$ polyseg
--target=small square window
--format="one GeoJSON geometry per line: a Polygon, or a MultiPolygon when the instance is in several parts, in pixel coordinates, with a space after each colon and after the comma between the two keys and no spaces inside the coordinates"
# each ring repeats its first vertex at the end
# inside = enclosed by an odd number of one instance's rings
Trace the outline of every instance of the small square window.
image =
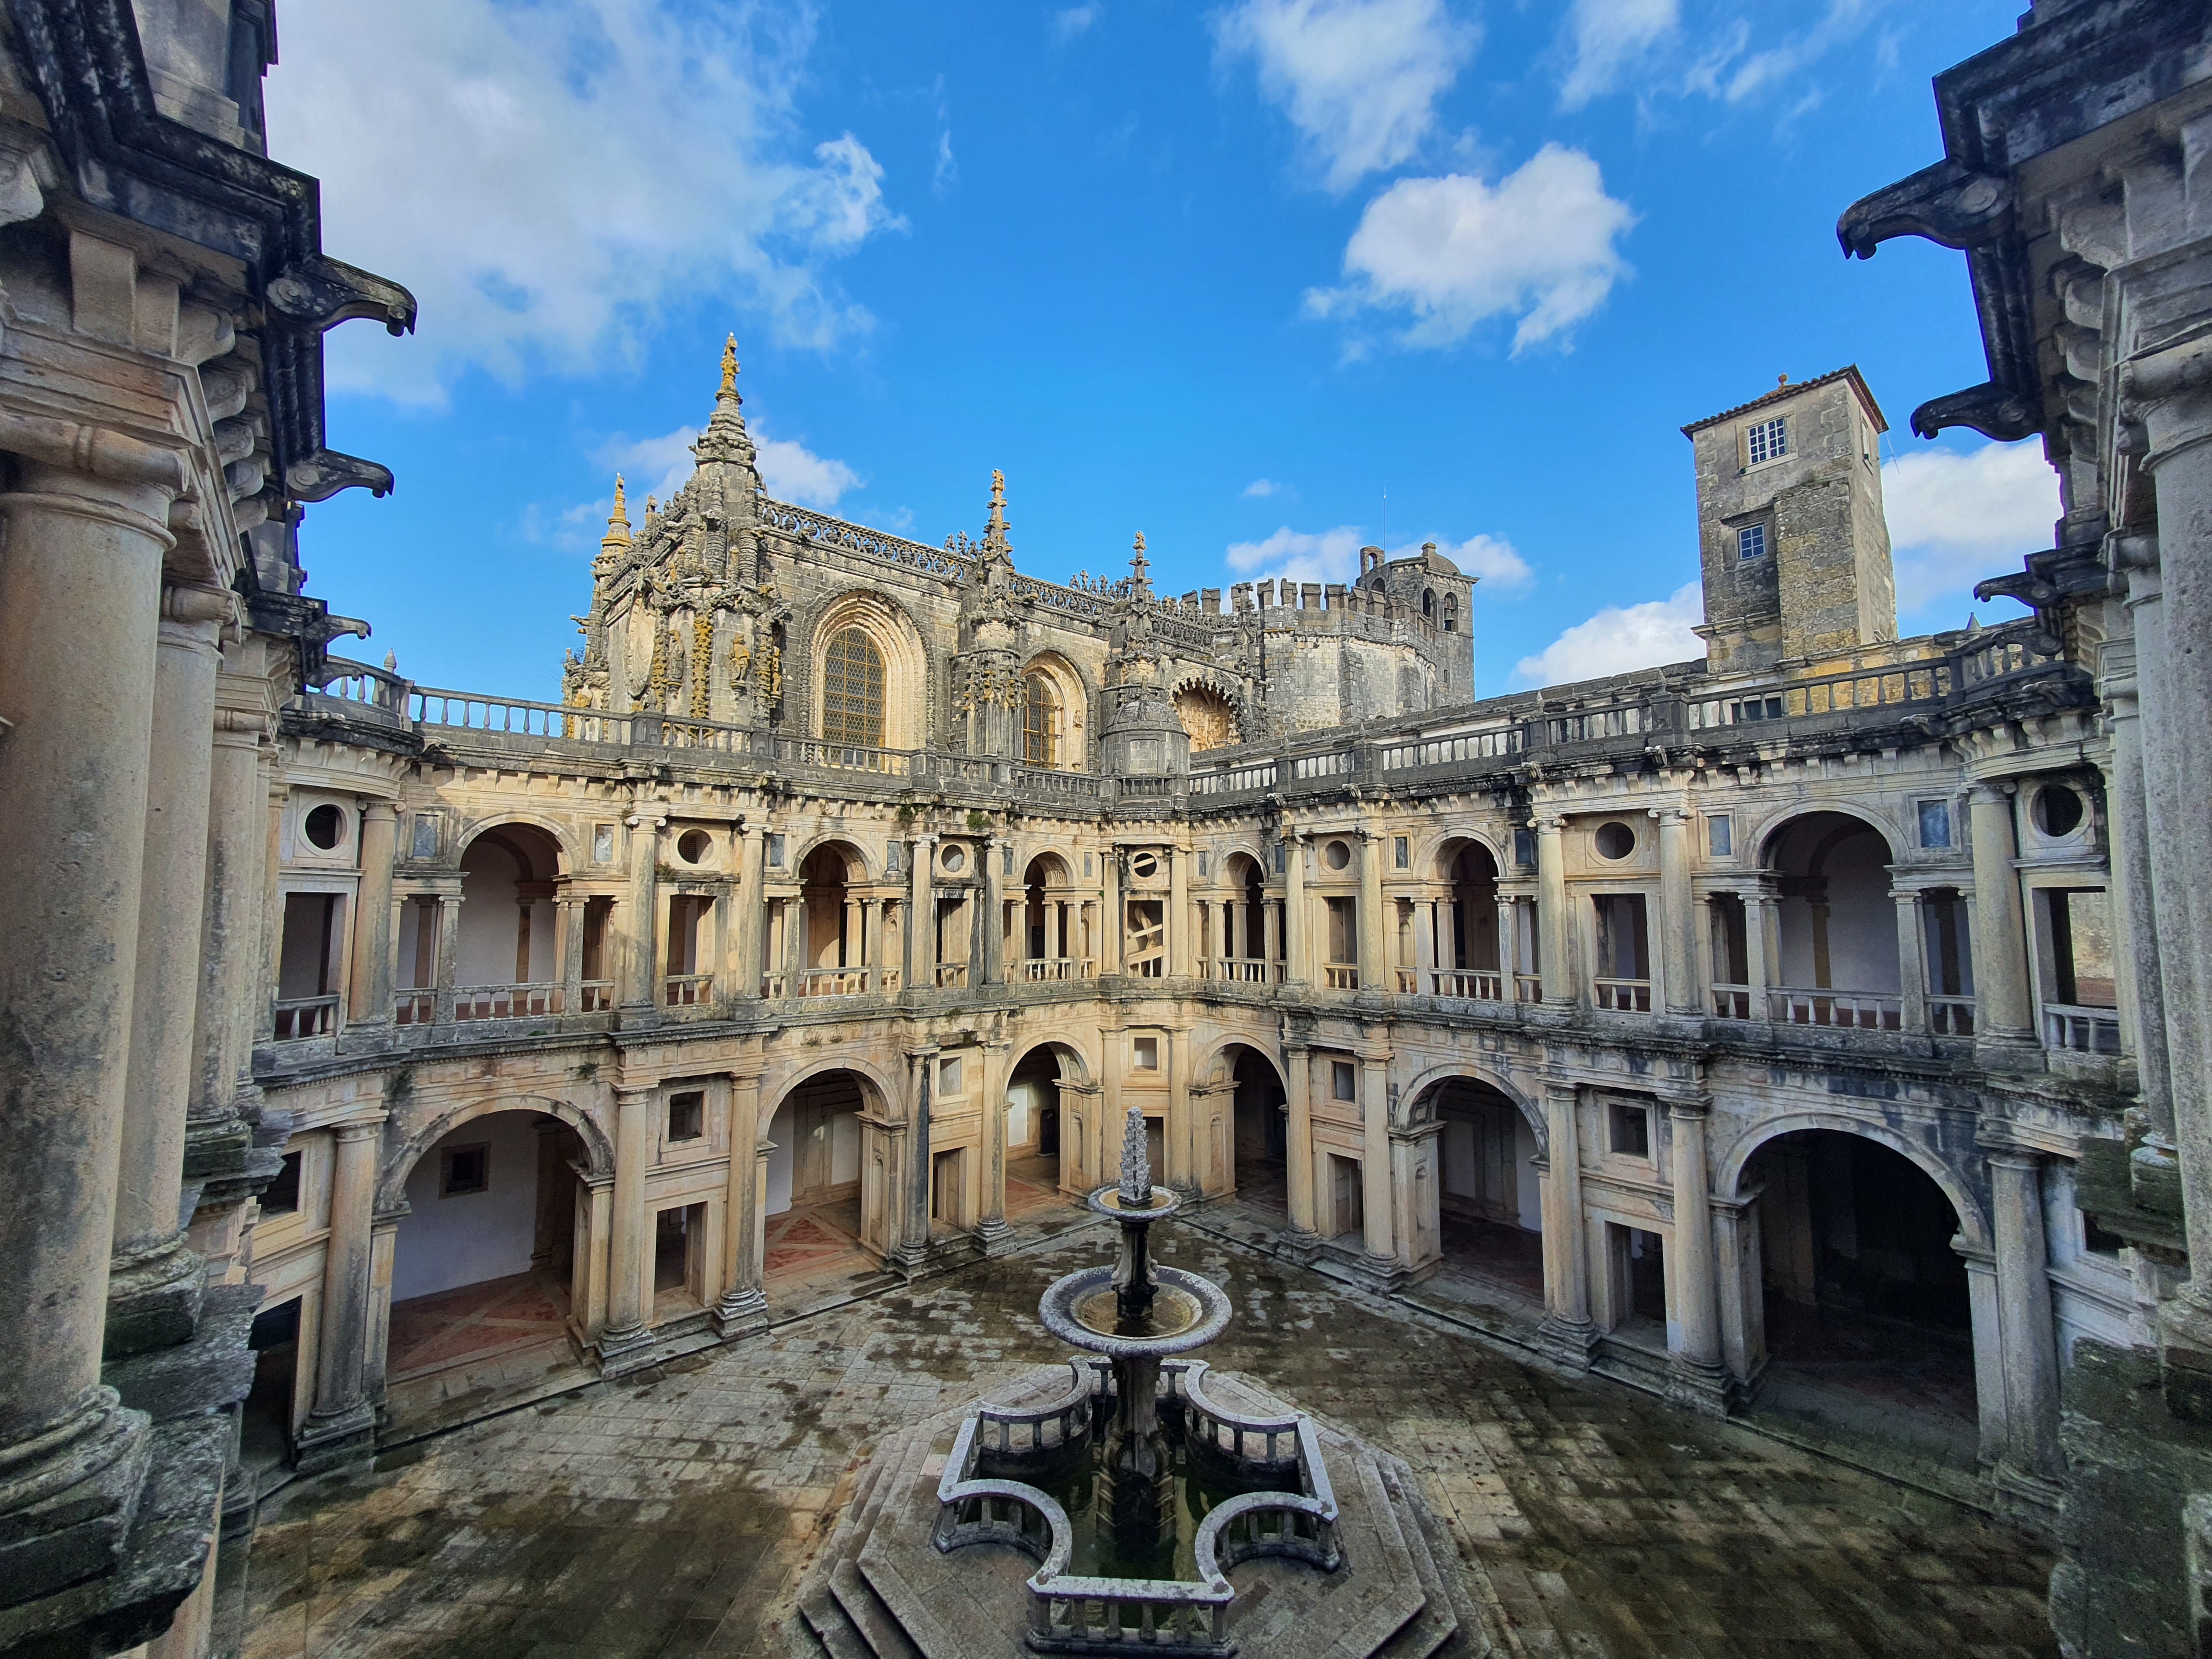
{"type": "Polygon", "coordinates": [[[1400,869],[1410,868],[1410,839],[1407,836],[1395,836],[1393,842],[1394,854],[1394,867],[1400,869]]]}
{"type": "Polygon", "coordinates": [[[961,1059],[957,1056],[940,1060],[938,1075],[938,1087],[940,1097],[956,1097],[961,1093],[962,1088],[963,1070],[961,1059]]]}
{"type": "Polygon", "coordinates": [[[1532,866],[1536,862],[1534,831],[1525,828],[1515,829],[1513,841],[1515,863],[1517,866],[1525,867],[1532,866]]]}
{"type": "Polygon", "coordinates": [[[615,859],[615,828],[611,823],[594,825],[592,857],[594,862],[602,865],[611,864],[615,859]]]}
{"type": "Polygon", "coordinates": [[[1747,441],[1748,464],[1756,465],[1787,454],[1789,450],[1786,421],[1784,417],[1777,417],[1767,421],[1753,423],[1747,428],[1747,441]]]}
{"type": "Polygon", "coordinates": [[[1094,857],[1093,853],[1086,852],[1084,856],[1084,873],[1086,879],[1094,878],[1095,873],[1094,857]]]}
{"type": "Polygon", "coordinates": [[[1717,858],[1732,857],[1732,817],[1729,814],[1708,816],[1709,855],[1717,858]]]}
{"type": "Polygon", "coordinates": [[[702,1091],[688,1091],[671,1097],[667,1103],[667,1139],[672,1143],[688,1141],[702,1138],[704,1132],[704,1096],[702,1091]]]}
{"type": "Polygon", "coordinates": [[[779,833],[770,833],[768,837],[768,863],[771,867],[782,868],[785,863],[785,836],[779,833]]]}
{"type": "Polygon", "coordinates": [[[1197,854],[1197,875],[1202,878],[1207,877],[1209,872],[1209,854],[1200,850],[1197,854]]]}
{"type": "Polygon", "coordinates": [[[1154,1036],[1137,1036],[1133,1042],[1133,1066],[1135,1069],[1144,1071],[1157,1071],[1158,1067],[1158,1039],[1154,1036]]]}
{"type": "Polygon", "coordinates": [[[445,1148],[441,1157],[440,1198],[483,1193],[489,1189],[489,1146],[488,1142],[445,1148]]]}
{"type": "Polygon", "coordinates": [[[1011,845],[1002,848],[1002,874],[1011,876],[1015,872],[1014,853],[1011,845]]]}
{"type": "Polygon", "coordinates": [[[431,814],[418,814],[415,817],[411,854],[416,860],[435,859],[438,852],[438,823],[436,817],[431,814]]]}
{"type": "Polygon", "coordinates": [[[1273,850],[1274,872],[1278,874],[1285,873],[1286,870],[1286,848],[1285,844],[1279,842],[1275,844],[1273,850]]]}
{"type": "Polygon", "coordinates": [[[1356,1067],[1352,1062],[1338,1060],[1332,1062],[1332,1090],[1334,1099],[1341,1102],[1353,1102],[1357,1100],[1356,1067]]]}
{"type": "Polygon", "coordinates": [[[1611,1103],[1609,1115],[1609,1146],[1613,1153],[1636,1158],[1649,1158],[1650,1154],[1649,1115],[1645,1108],[1619,1102],[1611,1103]]]}
{"type": "Polygon", "coordinates": [[[1918,803],[1917,810],[1920,846],[1929,848],[1948,848],[1953,845],[1949,802],[1943,800],[1924,800],[1918,803]]]}
{"type": "Polygon", "coordinates": [[[1767,553],[1767,530],[1763,524],[1744,526],[1738,531],[1738,550],[1740,561],[1747,562],[1763,558],[1767,553]]]}
{"type": "Polygon", "coordinates": [[[886,844],[885,872],[887,875],[896,875],[902,872],[902,843],[894,840],[886,844]]]}
{"type": "Polygon", "coordinates": [[[259,1209],[263,1218],[297,1212],[300,1206],[300,1192],[303,1153],[293,1152],[283,1157],[279,1173],[259,1199],[259,1209]]]}

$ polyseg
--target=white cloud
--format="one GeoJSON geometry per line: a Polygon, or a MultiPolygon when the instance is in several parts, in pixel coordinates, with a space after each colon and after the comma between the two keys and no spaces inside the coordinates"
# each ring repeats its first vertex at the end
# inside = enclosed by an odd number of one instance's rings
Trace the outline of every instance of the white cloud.
{"type": "Polygon", "coordinates": [[[1571,58],[1561,90],[1561,106],[1571,111],[1615,88],[1631,66],[1678,29],[1680,0],[1576,0],[1562,33],[1571,58]]]}
{"type": "Polygon", "coordinates": [[[884,202],[882,167],[852,134],[811,145],[799,134],[793,101],[811,39],[811,15],[773,16],[744,0],[545,0],[524,7],[489,0],[297,0],[286,9],[285,63],[267,84],[275,150],[324,181],[325,244],[334,254],[408,284],[421,300],[421,335],[402,346],[362,329],[331,337],[331,382],[428,403],[471,366],[516,381],[542,366],[585,372],[629,352],[660,310],[706,299],[740,309],[781,341],[823,346],[867,328],[868,313],[841,296],[825,272],[829,261],[901,222],[884,202]]]}
{"type": "Polygon", "coordinates": [[[1286,486],[1265,477],[1253,480],[1241,493],[1243,498],[1265,498],[1273,496],[1285,489],[1286,486]]]}
{"type": "Polygon", "coordinates": [[[1598,164],[1583,152],[1550,143],[1495,185],[1462,174],[1399,180],[1369,204],[1344,253],[1346,287],[1309,291],[1306,309],[1315,316],[1349,315],[1368,309],[1410,312],[1412,319],[1400,337],[1407,345],[1432,346],[1455,343],[1490,317],[1515,315],[1514,353],[1559,336],[1594,312],[1629,270],[1614,244],[1637,218],[1626,204],[1606,195],[1598,164]]]}
{"type": "Polygon", "coordinates": [[[944,128],[939,132],[936,162],[933,172],[932,186],[933,193],[942,194],[957,182],[958,173],[957,161],[953,151],[949,128],[944,128]]]}
{"type": "Polygon", "coordinates": [[[1060,9],[1054,16],[1053,24],[1055,40],[1063,45],[1088,31],[1098,20],[1104,8],[1095,0],[1060,9]]]}
{"type": "MultiPolygon", "coordinates": [[[[798,441],[768,438],[761,420],[750,422],[763,486],[776,499],[827,511],[864,480],[843,460],[819,456],[798,441]]],[[[651,495],[665,505],[692,476],[696,464],[690,450],[702,428],[688,424],[660,436],[635,440],[617,437],[596,452],[601,466],[625,475],[634,523],[641,521],[645,501],[651,495]]],[[[611,507],[611,495],[596,505],[602,520],[611,507]]]]}
{"type": "Polygon", "coordinates": [[[1692,629],[1704,619],[1701,584],[1692,580],[1664,600],[1605,608],[1584,622],[1568,628],[1545,650],[1520,660],[1513,669],[1512,682],[1518,686],[1540,687],[1607,676],[1705,656],[1705,646],[1692,629]]]}
{"type": "Polygon", "coordinates": [[[757,444],[757,460],[765,489],[775,498],[824,510],[831,509],[846,492],[858,487],[863,482],[855,471],[842,460],[817,456],[798,441],[762,439],[757,444]]]}
{"type": "Polygon", "coordinates": [[[1357,577],[1358,550],[1363,544],[1363,531],[1358,526],[1340,526],[1317,533],[1297,532],[1285,525],[1261,541],[1232,544],[1226,550],[1225,560],[1232,572],[1252,580],[1288,579],[1312,582],[1340,581],[1348,583],[1357,577]]]}
{"type": "MultiPolygon", "coordinates": [[[[1506,538],[1479,533],[1458,544],[1439,538],[1436,544],[1438,553],[1453,562],[1462,573],[1477,577],[1494,587],[1516,588],[1531,580],[1531,568],[1506,538]]],[[[1418,556],[1423,550],[1419,544],[1412,544],[1395,550],[1390,556],[1393,559],[1418,556]]]]}
{"type": "Polygon", "coordinates": [[[1441,0],[1243,0],[1214,20],[1218,49],[1223,60],[1254,59],[1262,94],[1282,107],[1301,135],[1310,162],[1332,192],[1346,191],[1367,173],[1395,167],[1413,156],[1435,125],[1435,103],[1476,51],[1480,31],[1452,19],[1441,0]]]}
{"type": "MultiPolygon", "coordinates": [[[[1904,616],[1921,612],[1938,599],[1957,599],[1963,610],[1974,581],[2019,570],[2023,555],[2049,547],[2059,507],[2057,477],[2045,460],[2039,439],[2016,444],[1986,443],[1971,451],[1928,448],[1891,459],[1882,469],[1886,514],[1892,542],[1899,610],[1904,616]]],[[[1943,627],[1960,626],[1964,617],[1939,619],[1943,627]]]]}

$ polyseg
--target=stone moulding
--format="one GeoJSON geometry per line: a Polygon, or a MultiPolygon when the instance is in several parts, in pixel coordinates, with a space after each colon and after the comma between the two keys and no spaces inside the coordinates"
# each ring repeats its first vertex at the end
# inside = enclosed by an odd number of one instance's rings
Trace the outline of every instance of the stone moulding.
{"type": "Polygon", "coordinates": [[[1071,1448],[1085,1444],[1107,1393],[1109,1362],[1070,1358],[1073,1388],[1040,1406],[1015,1409],[983,1402],[963,1421],[938,1483],[939,1515],[932,1541],[941,1553],[983,1541],[1010,1545],[1041,1563],[1025,1584],[1031,1601],[1026,1644],[1036,1652],[1118,1653],[1135,1639],[1153,1651],[1225,1656],[1237,1651],[1227,1634],[1227,1616],[1237,1594],[1225,1576],[1229,1568],[1259,1556],[1283,1556],[1333,1572],[1344,1564],[1336,1537],[1337,1504],[1315,1427],[1304,1413],[1248,1416],[1214,1400],[1204,1391],[1205,1361],[1167,1361],[1162,1366],[1163,1404],[1183,1412],[1187,1445],[1200,1425],[1210,1461],[1231,1472],[1261,1475],[1294,1469],[1297,1490],[1245,1492],[1218,1504],[1202,1520],[1194,1543],[1195,1580],[1102,1577],[1068,1573],[1074,1533],[1066,1509],[1049,1494],[1019,1480],[978,1477],[981,1463],[1066,1458],[1071,1448]],[[1285,1437],[1295,1444],[1290,1459],[1280,1455],[1285,1437]]]}

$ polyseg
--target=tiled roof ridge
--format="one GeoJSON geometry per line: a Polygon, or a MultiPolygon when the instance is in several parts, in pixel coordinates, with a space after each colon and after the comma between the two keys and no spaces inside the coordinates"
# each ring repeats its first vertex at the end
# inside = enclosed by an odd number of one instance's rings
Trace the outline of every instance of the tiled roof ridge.
{"type": "Polygon", "coordinates": [[[1855,362],[1808,380],[1782,384],[1760,397],[1692,422],[1680,428],[1686,437],[1692,436],[1697,431],[1765,405],[1770,402],[1845,378],[1851,383],[1875,422],[1877,431],[1887,432],[1889,425],[1855,362]]]}

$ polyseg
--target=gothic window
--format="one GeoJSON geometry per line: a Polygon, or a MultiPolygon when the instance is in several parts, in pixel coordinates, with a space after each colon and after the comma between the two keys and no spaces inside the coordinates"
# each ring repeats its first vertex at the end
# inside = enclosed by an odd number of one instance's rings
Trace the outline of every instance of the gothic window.
{"type": "Polygon", "coordinates": [[[825,741],[879,747],[884,740],[885,714],[885,672],[883,656],[864,630],[848,627],[832,639],[824,662],[821,732],[825,741]]]}
{"type": "Polygon", "coordinates": [[[1032,674],[1024,680],[1023,754],[1026,764],[1048,768],[1058,764],[1058,706],[1050,684],[1042,674],[1032,674]]]}
{"type": "Polygon", "coordinates": [[[1788,453],[1788,440],[1785,418],[1777,417],[1769,421],[1752,423],[1747,433],[1748,464],[1756,465],[1771,459],[1781,458],[1788,453]]]}

